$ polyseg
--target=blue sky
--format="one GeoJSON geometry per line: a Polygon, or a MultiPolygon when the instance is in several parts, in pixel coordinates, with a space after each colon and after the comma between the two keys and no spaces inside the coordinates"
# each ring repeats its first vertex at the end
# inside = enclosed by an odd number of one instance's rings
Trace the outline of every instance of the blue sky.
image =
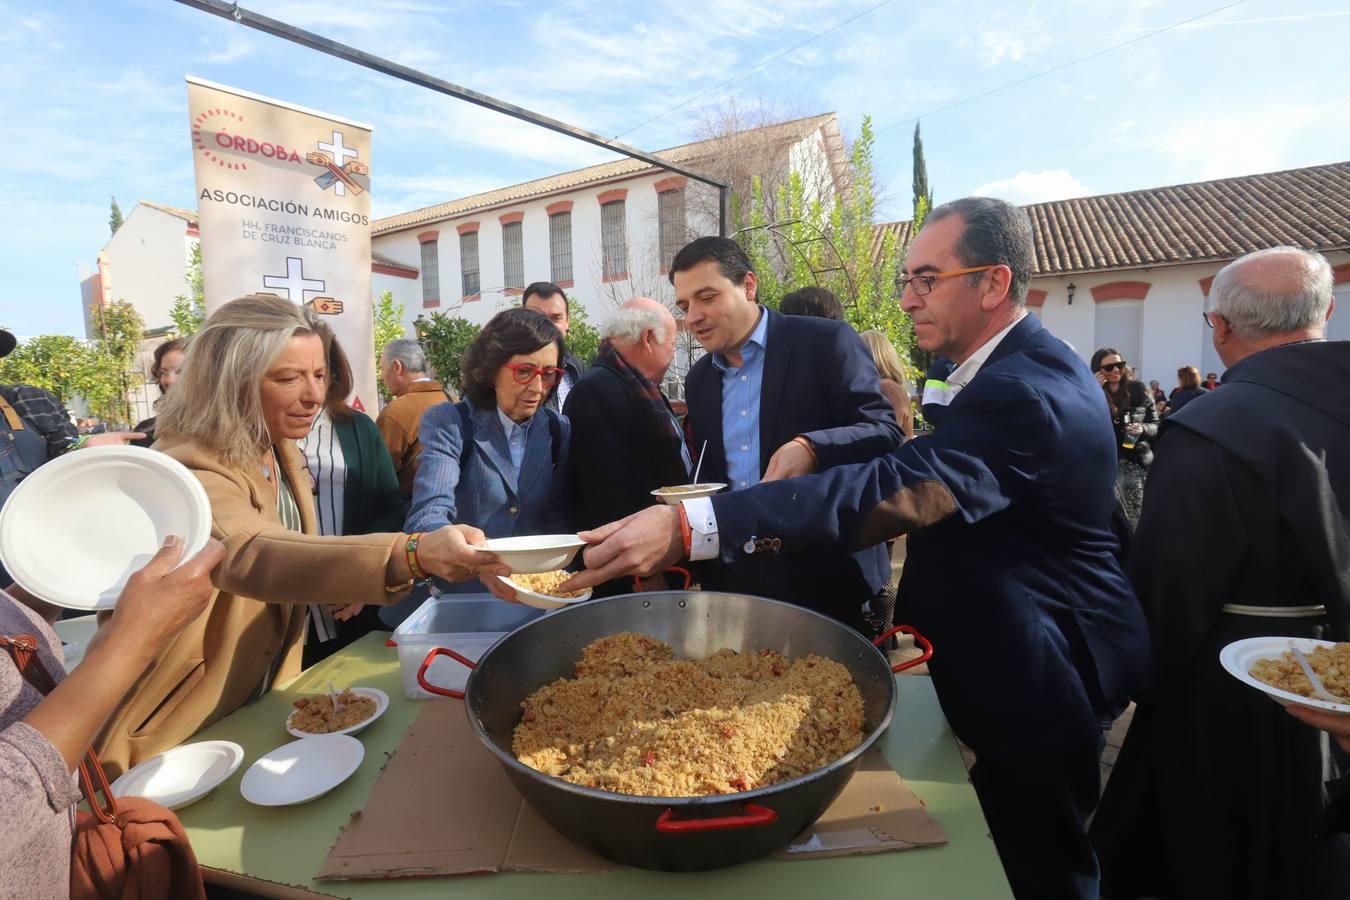
{"type": "MultiPolygon", "coordinates": [[[[909,217],[912,119],[922,115],[929,174],[937,201],[983,192],[1022,202],[1142,188],[1350,159],[1350,98],[1345,61],[1350,43],[1350,11],[1338,0],[1246,0],[1191,23],[1055,72],[1055,67],[1225,6],[1233,0],[1167,2],[1069,0],[1015,4],[969,0],[923,3],[871,0],[674,0],[480,3],[419,0],[246,0],[243,6],[649,150],[691,139],[710,108],[730,98],[789,117],[836,110],[846,134],[855,134],[865,113],[874,117],[887,220],[909,217]],[[715,90],[709,89],[861,12],[858,18],[715,90]],[[1032,80],[940,112],[932,111],[1033,76],[1032,80]],[[633,127],[702,92],[706,95],[630,132],[633,127]]],[[[385,215],[612,158],[607,153],[383,77],[165,0],[0,0],[0,223],[0,323],[23,335],[81,332],[77,268],[91,265],[106,239],[109,195],[127,212],[141,199],[189,207],[195,205],[183,75],[192,74],[374,125],[373,194],[376,214],[385,215]]]]}

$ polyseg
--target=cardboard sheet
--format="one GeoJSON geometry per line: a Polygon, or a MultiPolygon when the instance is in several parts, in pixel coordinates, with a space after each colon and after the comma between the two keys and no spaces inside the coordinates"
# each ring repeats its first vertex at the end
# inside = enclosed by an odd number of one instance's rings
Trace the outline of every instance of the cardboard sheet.
{"type": "MultiPolygon", "coordinates": [[[[512,871],[571,873],[618,869],[618,865],[578,847],[545,822],[522,797],[495,758],[481,744],[467,720],[463,702],[428,702],[383,770],[363,810],[353,815],[316,876],[317,880],[376,879],[512,871]]],[[[893,851],[946,843],[946,836],[875,747],[866,754],[847,787],[813,827],[773,855],[781,859],[804,859],[893,851]]]]}

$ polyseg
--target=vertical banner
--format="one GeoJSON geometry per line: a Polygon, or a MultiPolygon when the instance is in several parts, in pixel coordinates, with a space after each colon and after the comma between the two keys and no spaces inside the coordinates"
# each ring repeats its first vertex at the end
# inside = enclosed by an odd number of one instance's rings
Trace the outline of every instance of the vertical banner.
{"type": "Polygon", "coordinates": [[[371,127],[188,76],[187,80],[205,297],[208,313],[234,298],[252,293],[270,293],[313,308],[331,325],[351,363],[355,383],[352,406],[373,411],[377,406],[371,286],[370,197],[371,127]]]}

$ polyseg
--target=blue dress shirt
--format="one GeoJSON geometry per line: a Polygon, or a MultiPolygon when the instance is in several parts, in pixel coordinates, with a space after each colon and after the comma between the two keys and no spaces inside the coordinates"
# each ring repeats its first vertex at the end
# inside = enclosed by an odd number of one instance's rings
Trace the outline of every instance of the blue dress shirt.
{"type": "Polygon", "coordinates": [[[760,403],[767,335],[767,318],[761,308],[757,325],[740,349],[743,364],[738,368],[732,368],[722,354],[712,354],[712,365],[720,371],[722,379],[722,419],[727,471],[731,480],[730,489],[737,490],[757,484],[760,479],[760,403]]]}
{"type": "Polygon", "coordinates": [[[507,441],[512,467],[518,479],[525,452],[528,428],[534,420],[533,416],[522,425],[517,424],[512,420],[498,407],[497,411],[499,420],[502,425],[507,441]]]}

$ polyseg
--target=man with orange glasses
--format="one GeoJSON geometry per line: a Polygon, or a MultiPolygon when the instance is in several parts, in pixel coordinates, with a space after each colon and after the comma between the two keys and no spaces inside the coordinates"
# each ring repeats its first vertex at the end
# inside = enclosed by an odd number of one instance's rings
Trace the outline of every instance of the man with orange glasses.
{"type": "Polygon", "coordinates": [[[1085,826],[1098,800],[1103,730],[1123,709],[1148,672],[1148,628],[1117,558],[1119,547],[1111,527],[1116,467],[1115,439],[1101,389],[1078,356],[1023,309],[1034,260],[1030,224],[1023,211],[1001,200],[972,197],[934,208],[907,253],[903,306],[914,321],[918,345],[958,363],[946,380],[953,395],[938,429],[872,462],[756,486],[675,507],[653,508],[587,534],[586,571],[562,589],[667,567],[682,555],[736,560],[748,554],[787,555],[822,546],[864,547],[908,533],[909,551],[895,614],[925,634],[935,647],[930,673],[951,728],[977,755],[971,776],[1012,887],[1019,898],[1097,898],[1099,869],[1085,826]]]}

